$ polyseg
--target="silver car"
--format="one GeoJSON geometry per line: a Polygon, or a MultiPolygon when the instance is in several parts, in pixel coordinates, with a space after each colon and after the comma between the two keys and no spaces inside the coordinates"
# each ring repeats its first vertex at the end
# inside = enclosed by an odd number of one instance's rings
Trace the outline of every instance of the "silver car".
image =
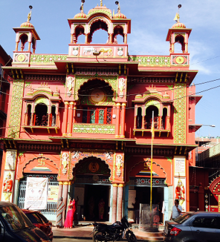
{"type": "Polygon", "coordinates": [[[165,227],[164,231],[165,241],[174,242],[215,242],[220,241],[220,213],[204,212],[189,212],[185,213],[174,220],[165,222],[165,227]]]}

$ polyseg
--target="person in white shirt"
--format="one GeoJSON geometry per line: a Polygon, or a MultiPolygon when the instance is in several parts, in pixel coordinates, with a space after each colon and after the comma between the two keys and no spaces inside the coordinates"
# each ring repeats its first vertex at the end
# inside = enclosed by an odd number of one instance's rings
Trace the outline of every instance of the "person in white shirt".
{"type": "Polygon", "coordinates": [[[173,219],[177,218],[181,213],[182,212],[182,208],[179,204],[179,200],[177,199],[175,199],[175,205],[173,206],[170,220],[173,219]]]}

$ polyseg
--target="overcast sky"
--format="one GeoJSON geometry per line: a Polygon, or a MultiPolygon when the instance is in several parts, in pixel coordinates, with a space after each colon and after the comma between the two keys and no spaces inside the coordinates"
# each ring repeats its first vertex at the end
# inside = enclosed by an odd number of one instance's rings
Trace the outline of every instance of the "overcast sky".
{"type": "MultiPolygon", "coordinates": [[[[129,50],[129,54],[156,55],[169,55],[169,43],[165,41],[168,29],[175,23],[173,20],[177,11],[177,5],[182,4],[180,11],[180,22],[184,23],[186,27],[193,29],[189,39],[189,51],[191,55],[191,69],[200,71],[194,80],[194,84],[220,78],[220,0],[186,0],[182,1],[170,0],[120,0],[121,10],[131,21],[131,33],[128,37],[129,50]]],[[[37,44],[36,53],[67,54],[70,37],[70,30],[67,19],[72,18],[79,12],[80,0],[24,0],[20,1],[16,0],[0,0],[0,45],[12,56],[15,45],[15,34],[12,28],[21,26],[19,25],[26,21],[29,10],[28,5],[33,5],[31,22],[34,24],[35,28],[41,39],[37,44]]],[[[215,128],[204,126],[197,132],[197,136],[220,136],[220,87],[197,95],[204,95],[196,107],[196,124],[215,124],[215,128]]],[[[107,33],[96,31],[93,38],[93,43],[106,43],[107,33]]],[[[199,92],[220,85],[220,80],[208,84],[196,86],[196,91],[199,92]]],[[[85,13],[101,2],[98,0],[86,0],[84,7],[85,13]]],[[[117,8],[114,0],[103,0],[103,4],[112,10],[117,8]]]]}

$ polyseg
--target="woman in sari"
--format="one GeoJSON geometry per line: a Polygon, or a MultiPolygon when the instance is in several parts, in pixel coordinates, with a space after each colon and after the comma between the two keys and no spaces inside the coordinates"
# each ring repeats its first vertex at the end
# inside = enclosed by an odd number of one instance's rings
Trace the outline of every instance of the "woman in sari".
{"type": "Polygon", "coordinates": [[[74,216],[75,210],[76,210],[75,205],[75,201],[74,199],[69,201],[68,210],[66,218],[64,225],[65,228],[72,228],[74,216]]]}

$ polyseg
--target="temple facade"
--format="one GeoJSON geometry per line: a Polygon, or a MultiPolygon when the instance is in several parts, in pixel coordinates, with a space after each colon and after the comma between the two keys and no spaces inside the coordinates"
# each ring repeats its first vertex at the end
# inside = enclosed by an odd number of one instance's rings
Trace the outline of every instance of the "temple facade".
{"type": "Polygon", "coordinates": [[[140,204],[150,204],[150,192],[152,121],[154,125],[153,156],[152,170],[153,176],[153,203],[163,207],[164,220],[169,219],[174,199],[179,198],[184,211],[189,211],[189,166],[195,165],[195,132],[198,127],[195,123],[195,106],[199,99],[195,94],[195,86],[191,84],[198,71],[189,69],[190,57],[188,47],[191,30],[179,21],[179,14],[177,14],[177,21],[168,31],[166,41],[170,42],[169,55],[129,55],[127,40],[131,31],[131,20],[121,13],[119,4],[117,13],[113,13],[101,1],[100,5],[92,9],[86,14],[81,5],[81,11],[68,21],[71,34],[67,54],[37,54],[36,44],[40,37],[30,21],[30,13],[26,22],[15,28],[16,42],[12,65],[3,69],[13,77],[9,98],[9,110],[4,147],[1,175],[2,188],[0,196],[2,201],[11,201],[22,207],[34,208],[44,195],[46,206],[42,212],[51,220],[55,220],[57,199],[62,196],[66,205],[70,197],[77,199],[77,215],[79,220],[99,220],[99,202],[104,201],[104,214],[102,220],[114,222],[125,215],[134,220],[134,209],[140,204]],[[93,33],[100,28],[108,32],[108,38],[105,43],[92,44],[93,33]],[[48,183],[37,190],[40,194],[37,198],[36,183],[28,183],[30,179],[45,178],[48,183]],[[77,43],[80,35],[85,35],[85,44],[77,43]],[[175,46],[180,44],[182,48],[181,53],[175,52],[175,46]],[[117,40],[118,35],[123,36],[123,43],[119,44],[117,40]]]}

